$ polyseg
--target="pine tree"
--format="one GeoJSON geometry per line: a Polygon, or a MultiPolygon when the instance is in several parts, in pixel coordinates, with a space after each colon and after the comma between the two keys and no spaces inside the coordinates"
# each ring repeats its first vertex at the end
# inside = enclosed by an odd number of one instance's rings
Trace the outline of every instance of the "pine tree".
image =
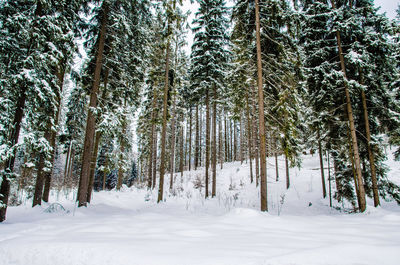
{"type": "Polygon", "coordinates": [[[224,77],[228,54],[226,47],[227,43],[226,28],[227,30],[227,10],[225,6],[225,2],[220,0],[202,0],[198,2],[200,6],[199,10],[196,14],[196,18],[193,22],[196,26],[192,29],[195,34],[191,57],[191,78],[193,91],[192,94],[199,100],[204,98],[206,106],[206,156],[205,161],[206,165],[205,180],[205,197],[209,197],[208,190],[209,176],[208,172],[210,152],[210,97],[212,96],[213,115],[212,122],[213,126],[212,137],[212,196],[216,196],[216,151],[217,147],[216,140],[216,118],[218,95],[219,91],[224,87],[224,77]]]}

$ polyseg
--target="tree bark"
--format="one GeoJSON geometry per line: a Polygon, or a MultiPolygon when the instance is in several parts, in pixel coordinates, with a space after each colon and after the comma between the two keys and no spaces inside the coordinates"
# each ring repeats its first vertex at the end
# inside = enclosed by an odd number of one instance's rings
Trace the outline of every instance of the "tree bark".
{"type": "Polygon", "coordinates": [[[241,165],[243,164],[244,158],[244,147],[243,130],[243,116],[241,111],[240,120],[240,137],[239,135],[240,143],[240,157],[241,165]]]}
{"type": "Polygon", "coordinates": [[[318,126],[317,130],[318,144],[319,155],[320,165],[321,174],[322,184],[323,198],[325,198],[327,194],[326,193],[325,177],[324,172],[323,157],[321,141],[320,134],[320,130],[318,126]]]}
{"type": "MultiPolygon", "coordinates": [[[[90,170],[87,194],[87,202],[90,203],[94,182],[94,180],[96,165],[98,154],[98,150],[102,135],[103,134],[99,131],[98,130],[95,134],[95,138],[94,149],[92,155],[90,170]]],[[[107,87],[109,70],[107,68],[105,71],[104,86],[104,88],[101,95],[101,100],[104,100],[106,96],[107,91],[107,87]]]]}
{"type": "MultiPolygon", "coordinates": [[[[33,201],[32,207],[34,207],[37,205],[41,205],[42,198],[43,194],[43,188],[45,177],[45,173],[43,170],[45,166],[46,157],[45,153],[38,152],[39,158],[39,162],[37,168],[37,176],[35,186],[33,201]]],[[[50,141],[51,134],[51,130],[47,130],[44,134],[44,138],[48,141],[50,141]]]]}
{"type": "MultiPolygon", "coordinates": [[[[16,109],[14,114],[13,125],[14,129],[12,131],[10,135],[10,140],[11,146],[17,145],[20,132],[22,119],[24,114],[24,110],[26,98],[26,89],[27,89],[24,85],[21,89],[17,102],[16,109]]],[[[0,208],[0,222],[3,222],[6,218],[6,214],[10,189],[10,178],[6,175],[2,175],[3,179],[1,183],[0,192],[0,198],[1,202],[4,206],[0,208]]],[[[14,169],[16,150],[14,150],[12,155],[7,159],[4,165],[5,170],[4,170],[7,174],[11,174],[14,169]]]]}
{"type": "Polygon", "coordinates": [[[78,195],[78,207],[85,206],[87,205],[87,193],[90,169],[90,165],[93,149],[94,140],[95,132],[95,128],[96,118],[93,110],[97,105],[97,96],[99,88],[100,82],[100,75],[103,62],[103,54],[105,41],[106,31],[107,18],[108,14],[108,5],[105,1],[103,4],[104,12],[101,22],[101,25],[99,35],[99,44],[97,53],[96,58],[96,64],[95,68],[93,85],[91,91],[90,96],[90,100],[87,119],[86,126],[84,145],[83,153],[82,158],[82,163],[78,195]]]}
{"type": "Polygon", "coordinates": [[[195,139],[196,137],[195,150],[195,170],[197,170],[197,168],[199,165],[199,140],[200,136],[199,129],[199,107],[200,106],[196,105],[196,126],[196,132],[195,139]]]}
{"type": "Polygon", "coordinates": [[[191,171],[192,157],[192,107],[190,107],[189,112],[189,151],[188,149],[189,155],[189,162],[188,167],[189,165],[189,171],[191,171]]]}
{"type": "Polygon", "coordinates": [[[94,148],[92,156],[90,169],[89,180],[88,188],[87,193],[87,202],[90,203],[91,201],[91,197],[94,183],[94,179],[96,167],[96,164],[98,155],[98,151],[100,142],[102,135],[103,134],[99,131],[98,130],[95,134],[95,139],[94,148]]]}
{"type": "MultiPolygon", "coordinates": [[[[365,192],[360,164],[360,159],[357,140],[355,125],[352,108],[351,103],[350,93],[349,92],[348,85],[346,82],[347,79],[344,58],[342,50],[340,35],[340,31],[337,30],[336,33],[337,44],[341,67],[343,73],[344,79],[344,86],[346,98],[347,113],[349,118],[350,128],[351,137],[354,156],[354,160],[356,172],[359,191],[359,207],[361,212],[364,212],[366,208],[366,203],[365,192]]],[[[333,9],[336,9],[334,0],[331,0],[332,5],[333,9]]]]}
{"type": "Polygon", "coordinates": [[[228,139],[228,129],[227,124],[226,113],[224,113],[224,124],[225,140],[225,152],[224,156],[225,158],[225,162],[228,162],[229,158],[228,157],[229,152],[228,139]]]}
{"type": "Polygon", "coordinates": [[[286,178],[286,188],[289,189],[290,185],[290,178],[289,171],[288,158],[287,151],[285,151],[285,162],[286,178]]]}
{"type": "Polygon", "coordinates": [[[55,114],[55,123],[54,121],[55,130],[51,132],[50,143],[50,145],[53,149],[50,160],[52,164],[50,171],[45,173],[45,184],[43,194],[43,201],[48,202],[49,200],[50,187],[51,183],[51,178],[53,174],[54,165],[55,161],[56,149],[56,143],[57,129],[59,121],[59,117],[61,110],[61,94],[63,90],[64,79],[64,75],[65,73],[63,69],[62,71],[58,72],[57,75],[59,87],[59,93],[57,100],[57,110],[55,114]]]}
{"type": "Polygon", "coordinates": [[[254,182],[253,177],[252,160],[252,152],[253,154],[252,147],[252,139],[251,120],[250,114],[249,95],[249,88],[246,94],[246,107],[248,131],[248,149],[250,172],[250,179],[252,184],[254,182]]]}
{"type": "Polygon", "coordinates": [[[205,197],[206,199],[209,195],[209,176],[210,148],[210,115],[209,96],[208,89],[206,92],[206,148],[205,167],[205,197]]]}
{"type": "Polygon", "coordinates": [[[152,189],[154,189],[156,185],[157,181],[156,182],[157,175],[156,177],[157,167],[157,159],[158,141],[158,135],[157,128],[155,128],[153,140],[153,166],[152,171],[153,169],[152,180],[152,189]]]}
{"type": "MultiPolygon", "coordinates": [[[[165,74],[165,78],[163,104],[163,121],[162,125],[161,146],[160,171],[160,181],[159,186],[158,197],[157,201],[158,203],[163,200],[163,187],[164,183],[165,165],[165,151],[167,123],[167,114],[168,100],[169,78],[169,65],[170,45],[170,41],[169,39],[167,40],[166,53],[165,74]]],[[[170,23],[168,20],[168,28],[167,30],[169,33],[170,29],[170,23]]]]}
{"type": "Polygon", "coordinates": [[[223,142],[222,135],[222,120],[220,114],[218,119],[219,127],[218,125],[219,135],[219,156],[220,164],[220,168],[223,169],[223,164],[222,147],[223,142]]]}
{"type": "Polygon", "coordinates": [[[279,172],[278,157],[277,149],[276,138],[275,139],[275,145],[274,143],[275,151],[274,149],[275,163],[276,177],[276,181],[279,181],[279,172]]]}
{"type": "Polygon", "coordinates": [[[175,122],[176,102],[176,98],[173,94],[173,108],[171,118],[172,116],[171,127],[171,145],[170,164],[170,185],[169,189],[172,190],[173,186],[173,180],[175,165],[175,122]]]}
{"type": "MultiPolygon", "coordinates": [[[[181,125],[180,142],[180,169],[181,177],[183,177],[184,159],[184,129],[183,125],[181,125]]],[[[184,120],[184,119],[183,115],[182,113],[181,118],[182,124],[184,120]]]]}
{"type": "Polygon", "coordinates": [[[255,0],[255,5],[256,27],[256,35],[257,57],[257,77],[258,88],[259,122],[259,130],[260,146],[260,150],[261,178],[260,192],[261,196],[261,211],[268,211],[267,196],[267,190],[266,167],[266,162],[265,137],[264,111],[263,81],[262,78],[262,62],[261,55],[260,32],[260,25],[259,4],[259,0],[255,0]]]}
{"type": "Polygon", "coordinates": [[[216,157],[217,151],[217,141],[216,143],[217,138],[216,135],[217,131],[216,129],[217,125],[216,121],[217,101],[217,91],[215,83],[213,89],[214,94],[213,107],[213,125],[212,130],[213,128],[212,135],[212,143],[213,141],[212,148],[212,197],[216,197],[216,173],[217,161],[216,157]]]}
{"type": "Polygon", "coordinates": [[[375,208],[379,205],[380,205],[378,188],[375,164],[375,158],[372,145],[371,144],[371,138],[369,122],[368,115],[368,111],[366,101],[366,96],[364,90],[361,90],[361,94],[362,100],[364,119],[365,123],[365,127],[367,142],[368,151],[370,167],[371,171],[371,177],[373,189],[374,203],[375,208]]]}

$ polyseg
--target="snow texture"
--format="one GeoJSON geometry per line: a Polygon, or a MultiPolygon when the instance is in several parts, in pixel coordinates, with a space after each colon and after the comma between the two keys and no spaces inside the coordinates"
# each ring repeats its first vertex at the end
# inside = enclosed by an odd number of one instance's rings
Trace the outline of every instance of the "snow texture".
{"type": "MultiPolygon", "coordinates": [[[[55,211],[46,210],[51,204],[31,209],[29,200],[19,207],[9,207],[7,220],[0,225],[0,265],[12,265],[94,264],[98,265],[121,264],[139,265],[164,264],[178,265],[223,264],[303,265],[324,264],[328,265],[365,264],[398,265],[400,245],[400,209],[395,203],[382,201],[382,207],[374,208],[372,200],[368,200],[368,210],[362,214],[352,214],[329,207],[329,199],[322,198],[318,155],[304,157],[303,169],[291,169],[291,189],[285,190],[283,160],[280,156],[280,177],[283,181],[276,182],[272,157],[268,162],[268,195],[269,213],[259,212],[259,190],[249,180],[249,164],[237,162],[225,164],[223,170],[218,170],[217,198],[204,199],[204,189],[193,189],[194,184],[203,177],[203,169],[185,173],[183,179],[177,173],[174,190],[167,192],[163,203],[156,204],[157,193],[135,188],[124,188],[122,192],[111,191],[94,193],[93,203],[87,208],[75,208],[73,194],[53,191],[51,201],[57,200],[63,207],[57,206],[55,211]]],[[[400,163],[391,160],[387,163],[392,169],[388,177],[399,183],[400,163]]],[[[166,174],[166,184],[169,184],[169,174],[166,174]]]]}

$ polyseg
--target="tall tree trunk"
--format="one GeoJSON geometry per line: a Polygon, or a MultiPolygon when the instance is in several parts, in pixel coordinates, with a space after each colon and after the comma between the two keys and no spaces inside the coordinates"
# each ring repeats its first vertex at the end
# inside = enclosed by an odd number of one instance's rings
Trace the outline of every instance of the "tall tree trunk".
{"type": "Polygon", "coordinates": [[[199,141],[199,162],[198,166],[202,167],[202,159],[203,155],[202,154],[202,144],[203,128],[203,117],[201,109],[200,110],[200,126],[199,130],[200,128],[199,141]]]}
{"type": "Polygon", "coordinates": [[[87,202],[90,203],[91,201],[91,197],[94,183],[94,179],[98,154],[99,145],[101,140],[102,135],[101,131],[97,131],[95,134],[95,139],[94,148],[92,156],[91,164],[90,169],[89,181],[87,193],[87,202]]]}
{"type": "Polygon", "coordinates": [[[234,139],[233,134],[233,127],[232,123],[233,123],[231,119],[229,119],[229,125],[230,139],[229,137],[230,141],[230,161],[234,161],[234,142],[233,137],[234,139]]]}
{"type": "Polygon", "coordinates": [[[351,137],[349,131],[348,133],[348,143],[349,149],[350,159],[352,167],[353,174],[355,186],[356,193],[358,205],[360,205],[360,193],[358,183],[357,174],[356,172],[354,158],[352,154],[353,154],[352,148],[351,137]]]}
{"type": "Polygon", "coordinates": [[[240,120],[240,139],[239,137],[240,141],[240,157],[241,165],[243,164],[244,158],[244,146],[243,129],[243,116],[241,111],[240,120]]]}
{"type": "Polygon", "coordinates": [[[274,147],[275,151],[274,149],[275,163],[276,177],[276,181],[279,181],[279,170],[278,161],[278,157],[277,142],[276,137],[274,138],[275,140],[274,147]]]}
{"type": "Polygon", "coordinates": [[[108,176],[107,172],[108,162],[109,160],[106,155],[105,160],[104,166],[103,177],[103,183],[102,190],[106,190],[106,186],[107,174],[108,176]]]}
{"type": "Polygon", "coordinates": [[[154,147],[154,137],[156,129],[156,114],[157,92],[156,86],[155,84],[154,88],[152,105],[151,122],[151,127],[149,139],[150,150],[149,151],[148,175],[148,180],[147,185],[148,189],[151,189],[156,184],[153,184],[153,159],[154,149],[157,149],[157,147],[154,147]]]}
{"type": "Polygon", "coordinates": [[[235,119],[233,122],[233,155],[234,161],[235,161],[239,160],[237,158],[237,125],[235,119]]]}
{"type": "Polygon", "coordinates": [[[249,95],[249,94],[249,88],[246,94],[246,108],[248,131],[248,147],[250,171],[250,179],[252,184],[254,182],[253,177],[252,160],[252,152],[253,154],[252,147],[252,136],[251,123],[252,119],[250,115],[249,95]]]}
{"type": "MultiPolygon", "coordinates": [[[[359,191],[359,203],[360,201],[359,207],[361,212],[364,212],[366,208],[366,201],[362,175],[360,164],[360,159],[357,140],[356,132],[353,114],[350,95],[347,82],[346,70],[345,65],[344,58],[342,50],[340,35],[340,31],[337,30],[336,33],[337,44],[341,67],[343,73],[344,79],[344,86],[346,98],[347,112],[349,120],[350,125],[350,129],[354,158],[356,172],[359,191]]],[[[336,9],[334,0],[331,0],[332,5],[333,9],[336,9]]]]}
{"type": "Polygon", "coordinates": [[[212,135],[212,184],[212,197],[216,197],[216,173],[217,161],[216,157],[217,151],[217,141],[216,143],[217,138],[216,133],[217,135],[217,129],[216,131],[217,123],[216,119],[217,113],[216,115],[217,107],[217,91],[215,83],[213,91],[214,92],[213,109],[213,125],[212,130],[213,128],[212,135]]]}
{"type": "Polygon", "coordinates": [[[290,185],[290,177],[289,172],[288,157],[286,149],[285,151],[285,162],[286,178],[286,188],[289,189],[290,185]]]}
{"type": "Polygon", "coordinates": [[[93,85],[90,94],[90,100],[87,118],[84,145],[82,159],[82,164],[81,171],[78,194],[78,207],[85,206],[87,205],[87,193],[90,169],[90,165],[93,149],[95,130],[96,117],[92,110],[96,108],[97,104],[97,96],[99,88],[100,82],[100,75],[103,62],[103,54],[105,41],[106,31],[106,27],[108,12],[108,4],[104,1],[103,6],[104,12],[102,17],[100,30],[99,35],[99,44],[97,53],[96,58],[96,64],[95,68],[93,85]]]}
{"type": "Polygon", "coordinates": [[[71,140],[70,145],[67,151],[67,154],[65,162],[64,175],[64,183],[65,185],[65,181],[68,175],[68,171],[69,167],[70,158],[72,146],[72,142],[71,140]]]}
{"type": "Polygon", "coordinates": [[[127,115],[126,111],[127,105],[126,101],[126,97],[125,96],[124,103],[124,113],[122,119],[122,133],[120,137],[119,136],[120,147],[120,151],[118,165],[118,177],[116,189],[117,189],[118,192],[121,188],[122,187],[124,170],[123,167],[124,163],[124,159],[125,145],[124,136],[126,133],[126,127],[127,123],[126,116],[127,115]]]}
{"type": "MultiPolygon", "coordinates": [[[[37,176],[35,186],[33,201],[32,207],[34,207],[37,205],[41,205],[42,198],[43,194],[43,187],[45,179],[45,173],[43,170],[45,166],[46,156],[47,155],[43,152],[44,153],[38,152],[39,160],[37,167],[37,176]]],[[[51,130],[47,130],[44,134],[44,138],[48,141],[50,141],[51,134],[51,130]]]]}
{"type": "Polygon", "coordinates": [[[191,171],[192,157],[192,107],[190,107],[189,112],[189,151],[188,149],[189,155],[189,171],[191,171]]]}
{"type": "MultiPolygon", "coordinates": [[[[183,177],[184,159],[184,129],[183,125],[181,125],[180,142],[180,168],[181,178],[183,177]]],[[[181,118],[182,124],[184,120],[184,117],[182,113],[181,118]]]]}
{"type": "Polygon", "coordinates": [[[219,135],[219,156],[220,164],[220,168],[223,169],[223,164],[222,147],[223,142],[222,135],[222,120],[220,115],[218,119],[219,127],[218,125],[219,135]]]}
{"type": "MultiPolygon", "coordinates": [[[[99,146],[101,140],[102,134],[99,130],[95,134],[95,139],[94,148],[92,156],[90,170],[88,186],[87,195],[87,202],[90,203],[91,201],[92,190],[93,190],[95,172],[99,146]]],[[[101,95],[101,100],[104,100],[106,96],[107,91],[107,87],[109,71],[107,68],[105,71],[104,84],[104,88],[101,95]]]]}
{"type": "MultiPolygon", "coordinates": [[[[157,203],[163,200],[163,187],[164,183],[165,165],[165,147],[166,143],[167,117],[168,98],[169,80],[169,65],[170,45],[170,41],[169,39],[167,40],[166,53],[165,74],[165,78],[163,104],[163,121],[162,125],[161,146],[160,171],[160,180],[159,187],[157,203]]],[[[171,31],[170,30],[170,25],[168,21],[168,28],[167,32],[171,31]]]]}
{"type": "Polygon", "coordinates": [[[228,140],[228,132],[227,123],[226,114],[224,111],[224,124],[225,140],[225,152],[224,156],[225,158],[225,162],[228,162],[229,159],[228,158],[229,151],[228,140]]]}
{"type": "Polygon", "coordinates": [[[328,167],[328,179],[329,193],[330,207],[332,207],[332,194],[331,179],[330,162],[329,150],[327,151],[328,167]]]}
{"type": "Polygon", "coordinates": [[[153,140],[153,166],[152,171],[153,169],[152,180],[152,189],[154,189],[156,185],[157,181],[156,180],[157,174],[156,176],[157,168],[157,159],[158,141],[158,135],[157,128],[155,128],[153,140]]]}
{"type": "Polygon", "coordinates": [[[259,129],[260,147],[261,181],[260,189],[261,199],[261,211],[268,211],[267,196],[266,161],[265,138],[264,110],[263,80],[262,79],[262,60],[261,55],[260,32],[260,25],[259,4],[259,0],[255,0],[255,5],[256,27],[256,35],[257,57],[257,72],[258,76],[257,80],[258,86],[258,94],[259,116],[259,129]]]}
{"type": "Polygon", "coordinates": [[[325,179],[324,172],[323,157],[321,141],[320,134],[320,132],[319,125],[317,129],[318,145],[319,154],[320,164],[321,176],[322,182],[322,186],[323,196],[325,199],[326,195],[326,190],[325,179]]]}
{"type": "Polygon", "coordinates": [[[53,151],[52,152],[50,160],[52,164],[50,170],[50,171],[45,173],[45,182],[43,194],[43,201],[48,202],[49,200],[50,187],[51,183],[51,178],[53,174],[54,165],[55,161],[56,149],[56,143],[57,129],[59,121],[59,117],[61,110],[61,94],[63,90],[64,78],[64,74],[65,74],[64,70],[60,70],[62,71],[57,72],[58,83],[59,87],[59,94],[57,98],[57,110],[55,114],[55,119],[54,124],[55,130],[51,131],[50,142],[50,147],[51,145],[53,151]]]}
{"type": "Polygon", "coordinates": [[[361,93],[362,101],[364,118],[366,135],[368,151],[369,160],[371,172],[371,177],[373,189],[374,202],[374,206],[376,207],[380,204],[379,197],[376,172],[375,163],[375,159],[373,149],[372,151],[371,138],[370,129],[368,116],[368,112],[366,100],[366,96],[364,91],[362,88],[361,93]]]}
{"type": "Polygon", "coordinates": [[[196,137],[195,150],[195,170],[197,170],[197,168],[199,165],[199,143],[200,139],[199,122],[199,107],[200,106],[196,105],[196,126],[196,132],[195,139],[196,137]]]}
{"type": "Polygon", "coordinates": [[[173,186],[173,180],[175,165],[175,122],[176,102],[176,98],[173,94],[173,106],[171,118],[172,118],[171,125],[171,145],[170,164],[170,185],[169,189],[172,190],[173,186]]]}
{"type": "Polygon", "coordinates": [[[253,110],[252,108],[253,113],[252,117],[253,129],[253,134],[252,132],[253,138],[253,142],[255,158],[255,170],[256,182],[256,186],[260,185],[259,184],[260,174],[260,165],[259,153],[260,147],[258,139],[258,131],[256,119],[256,106],[254,101],[252,101],[253,103],[253,110]]]}
{"type": "MultiPolygon", "coordinates": [[[[10,135],[10,146],[15,146],[18,142],[20,131],[22,119],[24,114],[24,110],[26,98],[26,88],[24,85],[21,90],[18,98],[15,112],[12,125],[13,127],[12,131],[10,135]]],[[[6,214],[10,189],[10,180],[8,175],[2,175],[3,179],[1,183],[0,192],[0,196],[1,204],[3,204],[3,207],[0,207],[0,222],[3,222],[6,218],[6,214]]],[[[12,173],[14,169],[16,150],[14,150],[12,155],[6,160],[4,168],[5,168],[4,172],[8,174],[12,173]]]]}
{"type": "Polygon", "coordinates": [[[210,148],[210,115],[209,96],[208,89],[206,92],[206,148],[205,167],[205,197],[206,199],[209,195],[209,176],[210,148]]]}

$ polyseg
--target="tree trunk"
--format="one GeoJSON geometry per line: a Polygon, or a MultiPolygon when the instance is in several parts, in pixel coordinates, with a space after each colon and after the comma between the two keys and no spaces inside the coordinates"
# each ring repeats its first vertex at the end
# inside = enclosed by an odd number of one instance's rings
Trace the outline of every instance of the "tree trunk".
{"type": "Polygon", "coordinates": [[[203,126],[203,116],[200,108],[200,125],[199,142],[199,162],[198,166],[202,167],[202,159],[203,155],[202,154],[202,140],[203,130],[202,132],[203,126]]]}
{"type": "Polygon", "coordinates": [[[244,158],[244,147],[243,130],[243,116],[241,111],[240,120],[240,137],[239,135],[240,143],[240,157],[241,165],[243,164],[244,158]]]}
{"type": "Polygon", "coordinates": [[[195,139],[196,137],[195,150],[195,170],[197,170],[197,168],[199,165],[199,141],[200,137],[199,126],[199,107],[200,106],[196,105],[196,126],[196,132],[195,139]]]}
{"type": "Polygon", "coordinates": [[[317,130],[318,144],[319,155],[320,161],[320,166],[321,174],[322,184],[323,198],[327,197],[326,196],[326,188],[325,181],[324,170],[323,159],[322,148],[320,134],[320,130],[318,126],[317,130]]]}
{"type": "Polygon", "coordinates": [[[233,122],[233,155],[234,161],[237,161],[238,160],[237,155],[237,125],[235,119],[233,122]]]}
{"type": "Polygon", "coordinates": [[[37,170],[37,176],[35,186],[33,201],[32,207],[34,207],[37,205],[41,205],[42,195],[43,187],[44,173],[43,169],[45,164],[45,155],[43,154],[39,154],[39,160],[37,170]]]}
{"type": "Polygon", "coordinates": [[[157,159],[158,141],[158,135],[157,128],[155,128],[154,134],[155,134],[153,138],[153,166],[152,171],[153,169],[152,180],[152,189],[154,189],[156,185],[157,180],[156,182],[157,163],[157,159]]]}
{"type": "MultiPolygon", "coordinates": [[[[10,135],[10,146],[14,146],[18,143],[19,133],[20,135],[21,122],[23,117],[26,98],[26,86],[22,87],[22,88],[17,101],[17,104],[12,125],[14,129],[12,131],[10,135]]],[[[6,214],[10,189],[10,180],[8,175],[2,175],[3,179],[1,183],[0,192],[0,196],[1,204],[3,204],[3,207],[0,207],[0,222],[3,222],[6,218],[6,214]]],[[[12,155],[7,159],[4,165],[5,170],[6,174],[11,174],[14,169],[16,150],[14,150],[12,155]]]]}
{"type": "MultiPolygon", "coordinates": [[[[159,186],[158,197],[157,201],[158,203],[163,200],[163,187],[164,183],[165,165],[165,147],[166,143],[167,117],[168,98],[169,80],[169,65],[170,45],[170,41],[169,39],[167,40],[166,53],[165,74],[165,78],[163,104],[163,121],[162,125],[161,146],[160,171],[160,181],[159,186]]],[[[171,31],[170,30],[170,25],[168,20],[168,27],[167,32],[171,31]]]]}
{"type": "Polygon", "coordinates": [[[276,137],[275,139],[274,149],[275,163],[276,177],[276,181],[279,181],[279,172],[278,157],[277,148],[276,137]]]}
{"type": "Polygon", "coordinates": [[[286,178],[286,188],[289,189],[290,185],[290,178],[289,171],[288,158],[287,151],[285,151],[285,162],[286,178]]]}
{"type": "Polygon", "coordinates": [[[189,154],[189,171],[191,171],[192,157],[192,107],[190,107],[189,114],[189,152],[188,150],[189,154]]]}
{"type": "MultiPolygon", "coordinates": [[[[357,140],[356,132],[353,114],[350,95],[348,87],[346,73],[344,58],[342,50],[340,35],[340,31],[336,30],[336,36],[341,67],[343,73],[344,79],[344,86],[346,98],[347,112],[349,120],[350,125],[350,129],[354,158],[356,172],[359,191],[359,203],[360,201],[359,207],[361,212],[364,212],[366,208],[366,201],[362,175],[360,164],[360,159],[357,140]]],[[[336,9],[334,0],[331,0],[332,5],[333,9],[336,9]]]]}
{"type": "MultiPolygon", "coordinates": [[[[123,169],[123,161],[125,149],[125,144],[122,136],[120,138],[120,151],[119,160],[118,177],[116,189],[117,189],[118,192],[121,188],[122,187],[124,170],[123,169]]],[[[123,135],[126,133],[125,121],[122,130],[122,135],[123,135]]]]}
{"type": "Polygon", "coordinates": [[[216,143],[217,137],[216,135],[217,131],[216,129],[217,125],[216,121],[217,103],[217,91],[215,83],[213,91],[214,92],[213,109],[213,125],[212,130],[213,128],[212,135],[212,184],[212,197],[216,197],[216,173],[217,161],[216,156],[217,152],[217,141],[216,143]]]}
{"type": "Polygon", "coordinates": [[[205,197],[206,199],[209,195],[209,176],[210,148],[210,115],[209,96],[208,89],[206,92],[206,148],[205,167],[205,197]]]}
{"type": "Polygon", "coordinates": [[[70,158],[72,146],[72,142],[71,140],[70,145],[67,151],[67,154],[65,162],[64,175],[64,185],[66,180],[66,179],[68,175],[68,171],[69,167],[70,158]]]}
{"type": "Polygon", "coordinates": [[[230,139],[229,137],[230,141],[230,160],[231,162],[234,161],[234,150],[233,129],[232,123],[233,123],[231,119],[227,120],[229,121],[229,125],[230,139]]]}
{"type": "Polygon", "coordinates": [[[103,177],[103,185],[102,190],[106,190],[106,183],[107,177],[108,173],[107,175],[108,159],[106,155],[105,160],[104,166],[103,177]]]}
{"type": "Polygon", "coordinates": [[[377,181],[374,153],[372,149],[371,140],[370,129],[368,115],[368,111],[366,102],[366,98],[364,90],[362,90],[361,93],[362,100],[363,110],[365,125],[366,134],[368,151],[370,167],[371,171],[371,177],[373,189],[374,203],[375,208],[379,205],[380,205],[378,188],[377,181]]]}
{"type": "Polygon", "coordinates": [[[224,156],[225,158],[225,162],[228,162],[229,159],[228,158],[229,151],[228,140],[228,133],[227,122],[226,115],[224,112],[224,124],[225,140],[225,152],[224,156]]]}
{"type": "Polygon", "coordinates": [[[261,179],[260,191],[261,197],[261,211],[268,211],[267,196],[266,162],[265,137],[264,111],[263,81],[262,78],[262,62],[261,55],[260,32],[260,25],[259,4],[259,0],[255,0],[256,29],[256,35],[257,57],[257,72],[258,76],[257,80],[258,86],[259,120],[259,127],[260,149],[261,179]]]}
{"type": "Polygon", "coordinates": [[[171,145],[170,164],[170,185],[169,189],[172,190],[173,186],[173,180],[175,165],[175,122],[176,102],[176,98],[173,94],[173,108],[171,118],[172,116],[171,127],[171,145]]]}
{"type": "Polygon", "coordinates": [[[253,103],[253,110],[252,108],[253,113],[252,117],[253,129],[253,142],[255,158],[255,168],[256,182],[256,186],[260,185],[259,184],[260,174],[260,166],[259,153],[260,147],[258,139],[257,123],[255,118],[256,116],[256,108],[254,100],[253,103]]]}
{"type": "MultiPolygon", "coordinates": [[[[87,202],[90,203],[91,201],[92,190],[93,190],[95,172],[99,146],[101,140],[102,134],[99,130],[95,134],[95,138],[94,149],[92,155],[90,170],[88,186],[87,195],[87,202]]],[[[104,88],[101,95],[101,100],[104,100],[106,96],[107,90],[108,79],[109,71],[107,68],[105,71],[104,84],[104,88]]]]}
{"type": "Polygon", "coordinates": [[[327,151],[328,167],[328,179],[329,193],[330,207],[332,207],[332,196],[331,179],[330,162],[329,150],[327,151]]]}
{"type": "Polygon", "coordinates": [[[246,107],[248,131],[248,151],[249,155],[250,177],[251,183],[253,183],[253,177],[252,160],[252,152],[253,154],[252,147],[252,137],[251,122],[252,120],[250,116],[249,94],[249,89],[246,94],[246,107]]]}
{"type": "Polygon", "coordinates": [[[148,189],[151,189],[156,184],[153,184],[153,157],[154,151],[157,147],[154,146],[154,136],[156,129],[156,111],[157,95],[158,97],[156,86],[155,84],[154,88],[152,105],[151,122],[151,127],[149,139],[149,143],[150,147],[149,154],[148,175],[148,180],[147,185],[148,189]]]}
{"type": "Polygon", "coordinates": [[[96,164],[98,155],[98,151],[100,142],[102,135],[103,134],[99,131],[98,130],[95,134],[95,139],[94,148],[91,161],[90,171],[88,188],[87,193],[87,202],[90,203],[91,201],[91,197],[94,183],[94,179],[96,167],[96,164]]]}
{"type": "MultiPolygon", "coordinates": [[[[183,125],[181,126],[180,141],[180,168],[181,178],[183,177],[184,159],[184,130],[183,125]]],[[[183,122],[184,118],[182,113],[181,118],[182,124],[183,122]]]]}
{"type": "Polygon", "coordinates": [[[223,169],[223,164],[222,147],[223,140],[222,137],[222,120],[220,115],[218,120],[219,126],[218,125],[219,134],[219,156],[220,164],[220,168],[223,169]]]}
{"type": "Polygon", "coordinates": [[[53,150],[51,156],[51,160],[52,165],[50,169],[50,171],[45,173],[45,184],[43,194],[43,201],[48,202],[49,200],[50,187],[51,183],[51,178],[53,174],[54,165],[56,152],[56,139],[59,120],[59,116],[61,111],[61,94],[63,90],[64,79],[64,75],[65,73],[63,69],[62,71],[57,73],[59,88],[59,93],[57,100],[57,110],[55,114],[55,123],[54,121],[55,130],[51,132],[50,142],[50,146],[51,146],[53,150]]]}
{"type": "Polygon", "coordinates": [[[106,31],[106,27],[108,12],[108,6],[106,2],[103,3],[104,13],[101,21],[101,25],[99,35],[99,44],[97,53],[96,58],[96,64],[95,68],[93,85],[90,94],[90,100],[87,119],[83,152],[82,159],[82,164],[81,171],[78,194],[78,207],[85,206],[87,205],[87,193],[90,169],[90,164],[92,156],[95,132],[95,127],[96,119],[95,115],[92,111],[97,105],[97,96],[99,88],[100,82],[100,75],[103,62],[103,54],[105,41],[106,31]]]}

